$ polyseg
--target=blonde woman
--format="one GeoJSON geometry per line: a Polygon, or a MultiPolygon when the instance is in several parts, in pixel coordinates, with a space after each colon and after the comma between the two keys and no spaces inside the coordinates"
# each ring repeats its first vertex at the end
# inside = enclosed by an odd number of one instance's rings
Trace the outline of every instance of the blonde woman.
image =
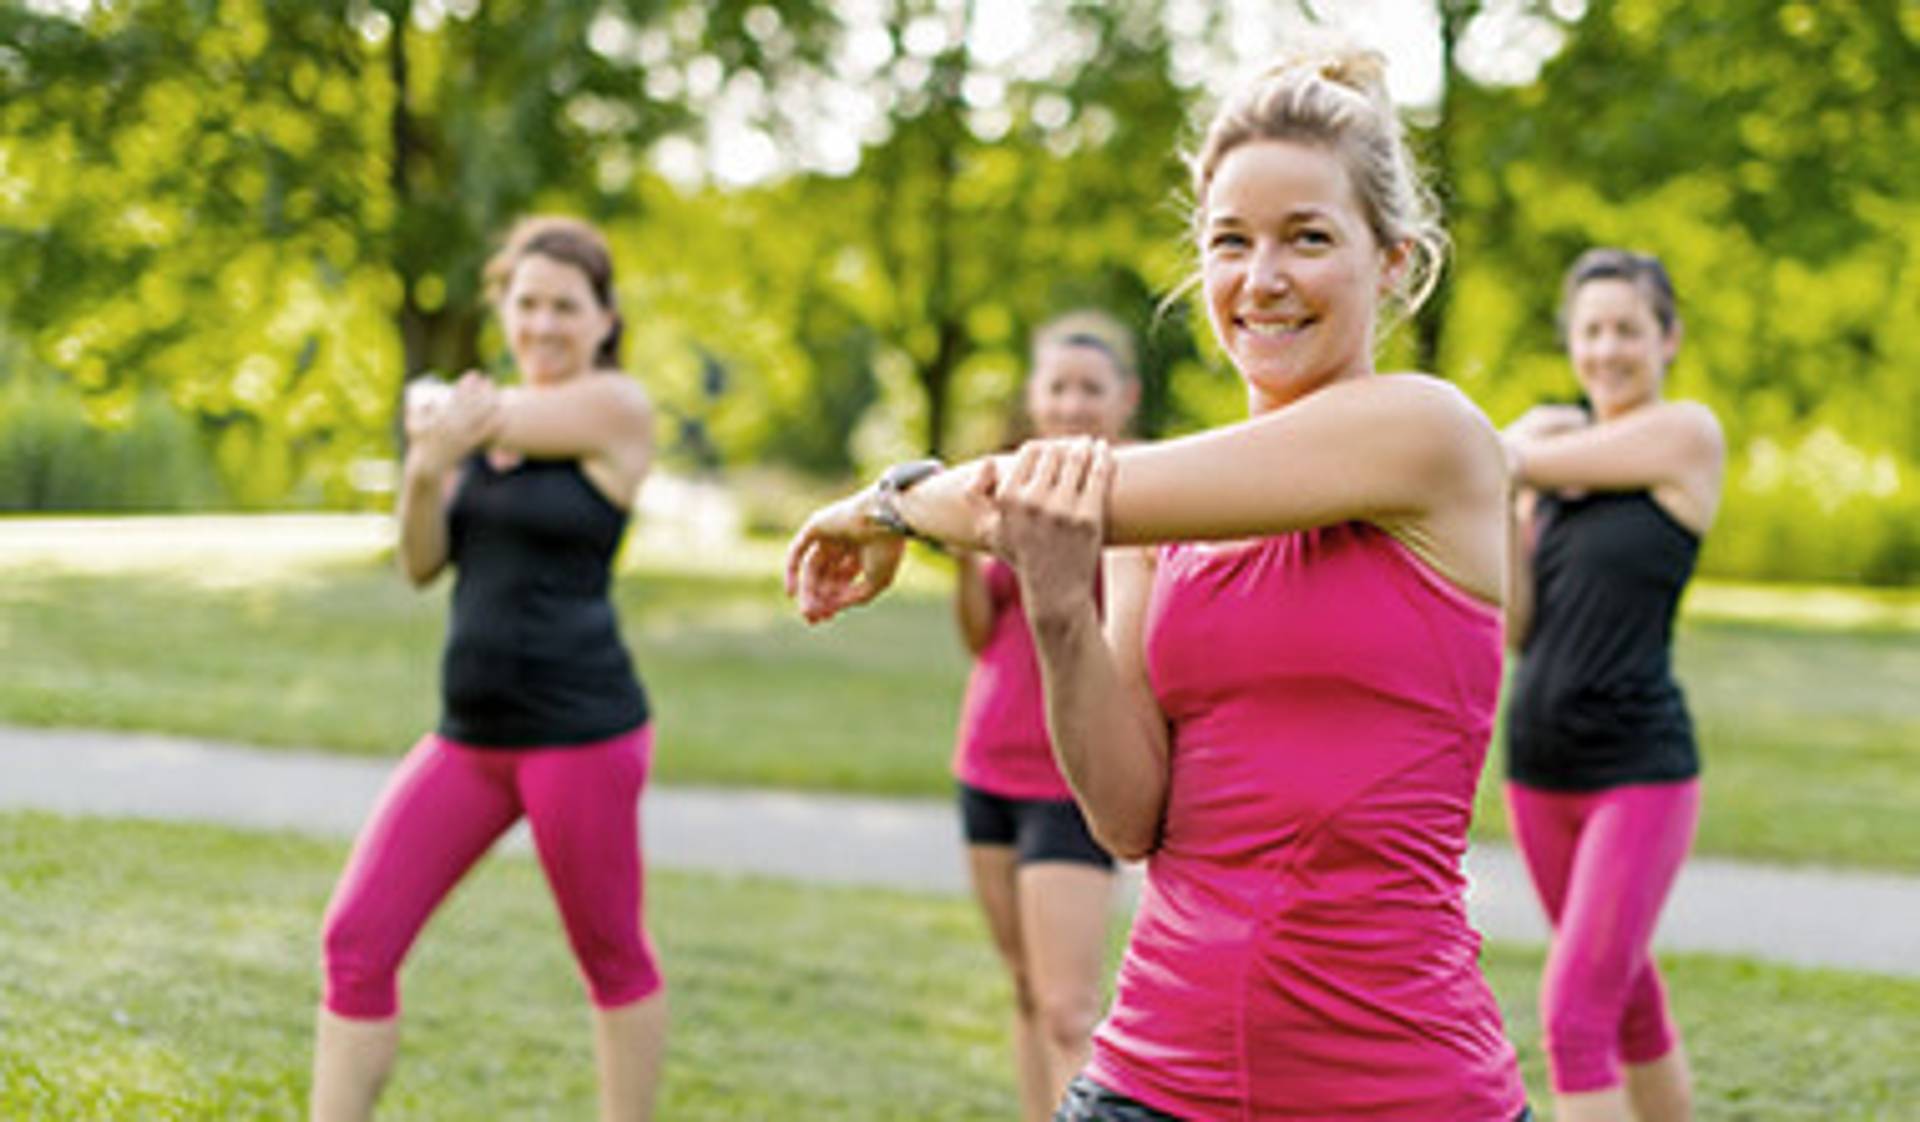
{"type": "Polygon", "coordinates": [[[1372,349],[1382,316],[1417,304],[1430,287],[1446,244],[1401,138],[1377,54],[1349,51],[1285,62],[1231,98],[1216,115],[1193,162],[1201,285],[1212,329],[1248,391],[1248,420],[1181,439],[1117,449],[1093,438],[1030,442],[1017,453],[906,481],[897,475],[816,513],[791,544],[788,583],[807,619],[821,620],[886,588],[908,531],[967,548],[992,547],[1014,565],[1038,653],[1055,752],[1096,836],[1117,856],[1147,861],[1146,884],[1110,1009],[1057,1120],[1258,1119],[1507,1122],[1526,1116],[1525,1092],[1466,919],[1461,858],[1500,683],[1507,527],[1505,455],[1485,416],[1453,388],[1424,375],[1376,373],[1372,349]],[[1158,551],[1107,553],[1104,626],[1093,595],[1103,545],[1158,544],[1158,551]]]}

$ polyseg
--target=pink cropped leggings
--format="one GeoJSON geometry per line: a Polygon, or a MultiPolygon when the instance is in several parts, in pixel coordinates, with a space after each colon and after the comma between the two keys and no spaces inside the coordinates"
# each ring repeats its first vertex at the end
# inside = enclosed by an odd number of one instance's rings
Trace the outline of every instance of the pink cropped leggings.
{"type": "Polygon", "coordinates": [[[1634,785],[1593,792],[1561,792],[1508,784],[1506,794],[1515,837],[1554,930],[1539,1000],[1551,1081],[1555,1092],[1575,1093],[1613,1088],[1623,1082],[1622,1064],[1644,1064],[1664,1057],[1677,1045],[1678,1037],[1650,949],[1657,918],[1690,847],[1699,813],[1699,780],[1685,782],[1634,785]]]}
{"type": "Polygon", "coordinates": [[[608,740],[585,745],[505,751],[473,748],[429,734],[417,744],[395,771],[358,840],[328,907],[323,930],[324,1006],[342,1017],[382,1020],[398,1013],[397,971],[420,929],[457,882],[521,815],[527,816],[538,853],[594,1004],[602,1008],[616,1008],[653,994],[663,984],[642,921],[642,882],[638,806],[651,758],[651,725],[608,740]]]}

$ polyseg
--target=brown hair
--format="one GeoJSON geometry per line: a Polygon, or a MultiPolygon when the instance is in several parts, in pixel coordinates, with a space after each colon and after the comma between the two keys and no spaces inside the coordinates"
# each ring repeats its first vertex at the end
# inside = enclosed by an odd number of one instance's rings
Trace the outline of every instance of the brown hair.
{"type": "Polygon", "coordinates": [[[1093,308],[1081,308],[1061,313],[1037,326],[1029,336],[1029,368],[1021,383],[1021,391],[1007,401],[1003,427],[1001,449],[1010,451],[1035,435],[1026,407],[1026,396],[1043,351],[1053,347],[1078,347],[1096,351],[1103,355],[1115,372],[1122,386],[1139,381],[1136,346],[1132,330],[1115,315],[1093,308]]]}
{"type": "Polygon", "coordinates": [[[585,276],[598,303],[613,314],[613,325],[593,355],[596,369],[619,369],[623,327],[614,293],[612,256],[603,235],[590,224],[572,217],[541,215],[521,219],[510,230],[501,249],[490,258],[482,272],[488,301],[497,302],[503,298],[515,268],[525,257],[537,255],[575,267],[585,276]]]}
{"type": "Polygon", "coordinates": [[[1580,287],[1591,281],[1609,279],[1625,280],[1639,290],[1666,336],[1672,336],[1679,323],[1675,291],[1668,272],[1658,257],[1615,247],[1596,247],[1583,252],[1569,268],[1563,281],[1561,300],[1556,319],[1557,330],[1564,346],[1567,337],[1568,317],[1574,297],[1580,287]]]}
{"type": "Polygon", "coordinates": [[[1375,51],[1345,46],[1298,54],[1282,60],[1220,106],[1189,163],[1193,177],[1193,225],[1196,236],[1204,223],[1207,191],[1224,156],[1245,143],[1262,140],[1301,142],[1323,147],[1341,159],[1375,241],[1383,250],[1405,244],[1411,251],[1410,266],[1393,293],[1399,309],[1408,316],[1421,305],[1436,285],[1450,245],[1434,195],[1426,186],[1402,136],[1399,119],[1385,88],[1385,58],[1375,51]]]}
{"type": "Polygon", "coordinates": [[[1097,350],[1105,355],[1123,381],[1138,381],[1137,362],[1132,332],[1117,317],[1095,309],[1080,309],[1061,314],[1043,324],[1033,332],[1030,345],[1030,366],[1035,365],[1040,354],[1046,348],[1057,346],[1082,347],[1097,350]]]}

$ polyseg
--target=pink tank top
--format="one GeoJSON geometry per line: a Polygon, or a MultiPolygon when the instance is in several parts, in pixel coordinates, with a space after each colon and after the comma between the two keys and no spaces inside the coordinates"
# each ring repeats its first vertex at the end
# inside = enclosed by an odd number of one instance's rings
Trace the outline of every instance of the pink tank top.
{"type": "Polygon", "coordinates": [[[955,778],[971,786],[1009,799],[1071,799],[1071,791],[1054,760],[1047,732],[1039,665],[1020,600],[1017,579],[1012,569],[997,558],[986,558],[983,568],[992,607],[992,629],[974,664],[965,694],[952,765],[955,778]]]}
{"type": "Polygon", "coordinates": [[[1185,1119],[1508,1122],[1524,1107],[1525,1091],[1494,1000],[1478,968],[1479,938],[1466,921],[1460,864],[1499,689],[1502,657],[1500,614],[1447,583],[1380,529],[1351,523],[1242,543],[1168,546],[1161,554],[1145,622],[1148,675],[1170,728],[1170,782],[1161,843],[1149,859],[1146,882],[1109,1015],[1097,1032],[1091,1074],[1100,1083],[1185,1119]]]}

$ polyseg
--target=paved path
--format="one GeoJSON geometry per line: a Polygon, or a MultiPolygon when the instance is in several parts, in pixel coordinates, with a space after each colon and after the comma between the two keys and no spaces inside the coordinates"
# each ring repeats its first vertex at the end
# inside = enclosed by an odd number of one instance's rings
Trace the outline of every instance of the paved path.
{"type": "MultiPolygon", "coordinates": [[[[203,822],[346,837],[361,823],[392,762],[301,752],[248,749],[153,736],[0,727],[0,811],[23,809],[203,822]]],[[[945,803],[745,790],[660,788],[646,795],[644,830],[649,855],[661,867],[767,875],[950,893],[965,890],[955,819],[945,803]]],[[[1684,871],[1657,941],[1663,949],[1748,955],[1786,962],[1920,977],[1920,877],[1758,866],[1698,858],[1684,871]]],[[[1473,921],[1492,940],[1542,942],[1545,930],[1515,855],[1505,846],[1481,845],[1468,856],[1473,921]]],[[[526,846],[518,832],[508,844],[526,846]]]]}

